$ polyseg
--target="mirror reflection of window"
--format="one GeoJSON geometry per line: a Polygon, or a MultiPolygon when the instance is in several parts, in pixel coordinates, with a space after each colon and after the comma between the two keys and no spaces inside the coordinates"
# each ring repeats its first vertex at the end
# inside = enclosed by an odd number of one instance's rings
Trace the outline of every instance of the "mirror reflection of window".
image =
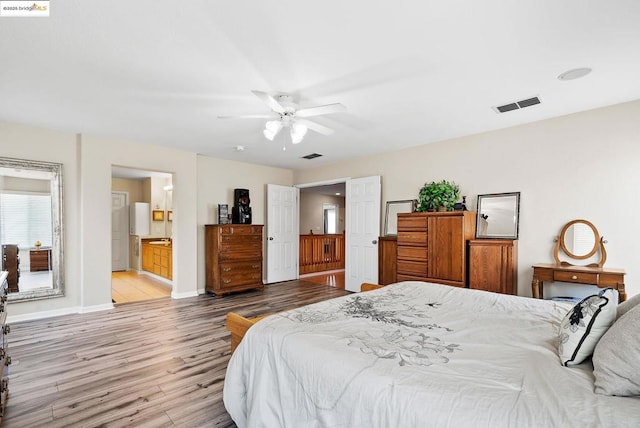
{"type": "MultiPolygon", "coordinates": [[[[4,245],[17,246],[16,275],[17,284],[13,291],[28,291],[40,289],[49,289],[53,288],[51,250],[53,243],[53,234],[51,184],[50,179],[43,179],[6,175],[2,175],[2,182],[0,188],[0,242],[4,245]]],[[[20,171],[11,171],[15,175],[20,175],[20,171]]]]}
{"type": "Polygon", "coordinates": [[[323,203],[323,214],[324,234],[337,234],[338,213],[337,212],[339,207],[335,204],[331,204],[323,203]]]}
{"type": "Polygon", "coordinates": [[[577,223],[568,229],[566,234],[565,243],[572,253],[579,256],[589,254],[593,249],[595,242],[595,237],[591,228],[585,224],[581,223],[577,223]]]}

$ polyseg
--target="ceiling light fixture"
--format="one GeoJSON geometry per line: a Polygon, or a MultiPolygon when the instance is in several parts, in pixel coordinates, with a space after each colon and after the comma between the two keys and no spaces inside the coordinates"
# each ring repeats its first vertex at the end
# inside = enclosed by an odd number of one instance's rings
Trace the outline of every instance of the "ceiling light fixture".
{"type": "Polygon", "coordinates": [[[308,129],[305,125],[298,124],[294,122],[290,128],[290,133],[292,141],[293,144],[297,144],[301,142],[306,134],[308,129]]]}
{"type": "Polygon", "coordinates": [[[581,78],[589,74],[593,70],[590,68],[584,67],[582,68],[578,68],[566,71],[558,76],[557,78],[562,81],[573,80],[581,78]]]}
{"type": "Polygon", "coordinates": [[[279,133],[283,126],[282,122],[278,120],[272,120],[274,121],[270,121],[266,122],[265,129],[263,132],[264,135],[268,140],[273,141],[276,135],[279,133]]]}

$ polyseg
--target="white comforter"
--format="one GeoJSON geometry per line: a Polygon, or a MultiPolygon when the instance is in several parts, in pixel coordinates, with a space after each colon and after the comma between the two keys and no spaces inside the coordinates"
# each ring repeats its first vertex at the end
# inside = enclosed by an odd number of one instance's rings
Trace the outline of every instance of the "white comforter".
{"type": "Polygon", "coordinates": [[[224,386],[224,404],[239,427],[548,427],[640,427],[640,398],[599,396],[594,393],[591,362],[571,368],[561,366],[557,353],[557,326],[572,305],[419,282],[404,282],[371,292],[355,294],[268,317],[250,329],[230,360],[224,386]]]}

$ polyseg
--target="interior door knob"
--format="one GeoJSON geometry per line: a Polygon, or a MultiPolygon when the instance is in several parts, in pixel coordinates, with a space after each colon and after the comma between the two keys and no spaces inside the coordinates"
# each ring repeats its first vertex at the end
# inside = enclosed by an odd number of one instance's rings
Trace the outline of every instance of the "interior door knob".
{"type": "Polygon", "coordinates": [[[377,240],[373,240],[372,243],[373,245],[374,243],[374,245],[378,243],[378,241],[377,240]]]}
{"type": "Polygon", "coordinates": [[[267,238],[271,241],[275,239],[272,237],[267,238]]]}

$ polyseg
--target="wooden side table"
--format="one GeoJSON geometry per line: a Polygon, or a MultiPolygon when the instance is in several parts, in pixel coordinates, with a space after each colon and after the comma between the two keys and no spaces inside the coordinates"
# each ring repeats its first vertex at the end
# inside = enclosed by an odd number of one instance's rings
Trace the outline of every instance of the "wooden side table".
{"type": "Polygon", "coordinates": [[[601,288],[612,287],[618,290],[619,296],[619,302],[625,301],[627,297],[625,289],[624,280],[625,271],[623,269],[586,266],[566,266],[551,264],[537,264],[533,266],[532,293],[534,298],[543,298],[543,286],[544,282],[550,283],[556,281],[591,285],[595,285],[601,288]]]}
{"type": "Polygon", "coordinates": [[[42,271],[46,271],[50,270],[51,262],[51,249],[30,249],[30,272],[42,271]]]}

